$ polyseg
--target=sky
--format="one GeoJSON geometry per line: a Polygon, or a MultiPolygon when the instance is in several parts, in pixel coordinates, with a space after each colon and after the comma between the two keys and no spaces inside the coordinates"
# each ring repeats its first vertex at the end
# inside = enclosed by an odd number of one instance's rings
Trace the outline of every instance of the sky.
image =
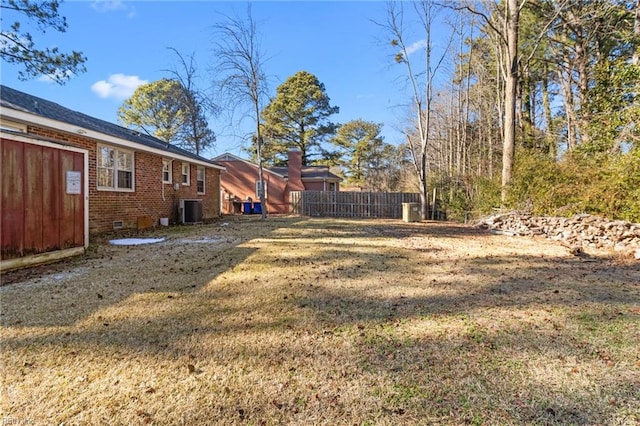
{"type": "MultiPolygon", "coordinates": [[[[138,85],[171,76],[167,71],[178,67],[178,56],[168,48],[174,48],[187,58],[193,55],[196,62],[199,88],[208,88],[213,78],[215,35],[214,24],[225,22],[225,16],[245,18],[248,3],[243,1],[66,1],[60,6],[60,14],[67,18],[68,30],[64,33],[50,31],[43,34],[28,26],[38,46],[56,46],[63,52],[79,50],[87,57],[87,72],[74,76],[63,87],[44,77],[23,81],[17,79],[18,67],[2,62],[1,75],[2,84],[103,120],[117,123],[117,108],[130,96],[138,85]]],[[[382,133],[386,142],[394,144],[404,141],[399,131],[410,97],[402,65],[394,63],[390,37],[378,24],[386,21],[386,4],[381,1],[258,1],[251,4],[252,14],[257,24],[262,50],[268,59],[263,66],[269,78],[269,94],[274,97],[276,87],[299,71],[307,71],[315,75],[324,85],[332,106],[339,106],[340,112],[330,118],[339,124],[359,118],[383,124],[382,133]]],[[[248,133],[256,126],[249,120],[237,121],[243,115],[240,110],[232,121],[227,113],[209,119],[209,124],[218,136],[215,146],[203,155],[211,157],[227,152],[246,158],[242,148],[248,146],[248,133]]],[[[433,33],[438,44],[438,35],[452,31],[440,23],[433,33]]],[[[417,31],[410,44],[421,45],[424,35],[417,31]]],[[[1,25],[8,25],[13,20],[5,14],[1,25]]]]}

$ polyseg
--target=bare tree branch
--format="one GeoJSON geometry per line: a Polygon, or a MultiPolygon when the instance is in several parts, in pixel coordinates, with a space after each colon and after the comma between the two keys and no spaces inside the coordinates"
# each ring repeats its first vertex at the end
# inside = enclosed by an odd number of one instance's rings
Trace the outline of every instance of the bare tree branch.
{"type": "Polygon", "coordinates": [[[252,109],[252,113],[256,128],[256,140],[259,176],[262,219],[266,219],[265,189],[263,175],[262,143],[260,109],[267,92],[267,78],[264,72],[264,62],[263,53],[259,41],[259,34],[257,30],[257,25],[252,15],[251,6],[248,4],[245,19],[226,16],[224,22],[215,24],[214,28],[217,38],[215,53],[217,60],[215,68],[217,83],[227,102],[234,109],[244,104],[249,104],[252,109]]]}

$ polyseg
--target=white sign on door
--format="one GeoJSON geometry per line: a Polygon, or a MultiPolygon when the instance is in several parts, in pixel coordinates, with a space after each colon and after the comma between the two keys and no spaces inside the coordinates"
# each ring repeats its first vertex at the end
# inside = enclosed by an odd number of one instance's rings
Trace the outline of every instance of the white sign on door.
{"type": "Polygon", "coordinates": [[[77,171],[67,171],[66,176],[66,194],[82,194],[82,176],[81,172],[77,171]]]}

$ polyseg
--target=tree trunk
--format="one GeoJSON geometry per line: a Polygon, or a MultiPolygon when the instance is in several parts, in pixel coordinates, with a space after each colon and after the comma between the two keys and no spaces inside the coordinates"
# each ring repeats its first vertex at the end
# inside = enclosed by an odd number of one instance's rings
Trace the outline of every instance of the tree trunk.
{"type": "Polygon", "coordinates": [[[516,96],[518,80],[518,61],[517,57],[518,49],[518,31],[519,9],[517,0],[508,0],[507,5],[506,26],[507,52],[505,57],[506,61],[505,107],[503,134],[503,159],[501,200],[503,205],[505,204],[508,191],[508,187],[512,178],[515,147],[516,123],[516,96]]]}
{"type": "Polygon", "coordinates": [[[543,110],[547,132],[545,137],[547,148],[550,157],[555,159],[557,153],[555,128],[552,115],[549,90],[548,71],[548,66],[545,62],[544,67],[544,74],[541,83],[543,110]]]}
{"type": "MultiPolygon", "coordinates": [[[[635,11],[634,34],[636,38],[640,39],[640,0],[637,0],[635,11]]],[[[640,46],[636,44],[632,60],[633,65],[640,66],[640,46]]]]}
{"type": "Polygon", "coordinates": [[[566,73],[561,70],[558,72],[562,90],[563,92],[563,99],[566,119],[567,137],[567,151],[573,150],[577,144],[577,139],[575,129],[577,120],[576,115],[574,101],[574,94],[571,82],[571,78],[570,71],[566,73]]]}
{"type": "Polygon", "coordinates": [[[264,220],[266,219],[266,200],[265,196],[266,191],[264,178],[263,175],[263,164],[262,147],[263,143],[262,139],[260,122],[259,103],[257,97],[256,97],[254,105],[254,110],[256,122],[256,135],[257,139],[256,144],[256,152],[258,159],[258,176],[261,190],[259,196],[260,201],[261,205],[261,219],[264,220]]]}
{"type": "Polygon", "coordinates": [[[575,51],[576,55],[575,58],[578,75],[578,98],[579,102],[578,109],[580,115],[578,120],[579,128],[578,134],[577,136],[579,143],[589,143],[589,137],[588,126],[590,119],[588,111],[585,107],[588,89],[588,79],[589,61],[587,52],[581,40],[576,45],[575,51]]]}

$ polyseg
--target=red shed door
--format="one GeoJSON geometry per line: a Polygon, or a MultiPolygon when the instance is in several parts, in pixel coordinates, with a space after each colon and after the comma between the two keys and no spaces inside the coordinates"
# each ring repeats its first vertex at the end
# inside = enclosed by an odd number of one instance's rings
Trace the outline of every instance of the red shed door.
{"type": "Polygon", "coordinates": [[[19,140],[1,138],[0,143],[2,190],[1,198],[2,246],[2,259],[8,259],[58,250],[85,246],[85,213],[85,160],[86,152],[60,147],[50,144],[29,143],[19,140]]]}

